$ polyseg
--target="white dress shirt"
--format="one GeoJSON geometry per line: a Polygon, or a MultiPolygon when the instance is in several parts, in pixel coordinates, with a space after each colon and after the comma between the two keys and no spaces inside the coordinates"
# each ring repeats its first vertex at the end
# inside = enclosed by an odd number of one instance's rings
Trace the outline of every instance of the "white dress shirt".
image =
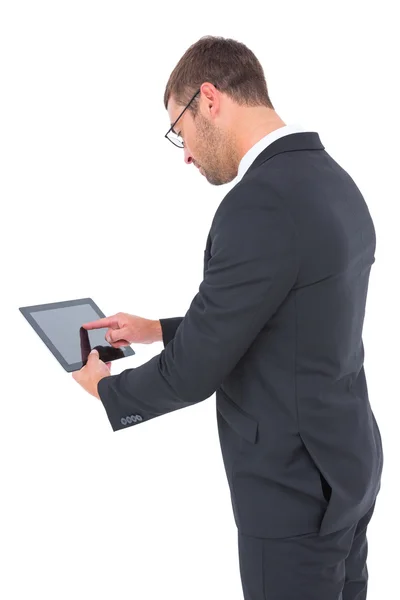
{"type": "Polygon", "coordinates": [[[234,182],[238,183],[259,154],[270,144],[283,136],[304,131],[304,130],[300,125],[294,124],[283,126],[269,133],[253,145],[242,158],[239,164],[237,177],[234,182]]]}

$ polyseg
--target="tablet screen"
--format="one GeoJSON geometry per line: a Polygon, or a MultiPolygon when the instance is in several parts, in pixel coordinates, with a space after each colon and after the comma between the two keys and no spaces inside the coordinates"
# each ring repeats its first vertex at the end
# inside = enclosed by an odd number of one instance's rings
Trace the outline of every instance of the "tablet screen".
{"type": "Polygon", "coordinates": [[[94,348],[99,349],[100,358],[106,362],[134,354],[133,350],[128,346],[116,349],[111,346],[104,338],[108,328],[86,330],[82,328],[82,324],[99,319],[105,316],[90,298],[78,300],[20,308],[21,311],[41,338],[66,370],[71,371],[77,370],[86,364],[89,352],[94,348]]]}

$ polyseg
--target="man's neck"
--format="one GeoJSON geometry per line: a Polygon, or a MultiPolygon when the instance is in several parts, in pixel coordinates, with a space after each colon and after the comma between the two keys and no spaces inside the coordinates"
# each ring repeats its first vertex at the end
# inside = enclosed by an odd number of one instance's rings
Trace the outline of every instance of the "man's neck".
{"type": "Polygon", "coordinates": [[[255,107],[247,110],[249,114],[243,114],[242,117],[238,116],[241,126],[239,131],[235,130],[235,136],[237,144],[237,149],[239,160],[259,141],[268,134],[286,125],[286,124],[277,114],[274,110],[262,107],[255,107]]]}

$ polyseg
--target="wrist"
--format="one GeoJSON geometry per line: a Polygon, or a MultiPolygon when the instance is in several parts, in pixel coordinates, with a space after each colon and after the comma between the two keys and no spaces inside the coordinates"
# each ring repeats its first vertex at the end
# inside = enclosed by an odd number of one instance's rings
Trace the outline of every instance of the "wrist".
{"type": "Polygon", "coordinates": [[[153,333],[152,338],[154,342],[164,341],[163,340],[161,323],[160,320],[154,320],[153,323],[153,333]]]}

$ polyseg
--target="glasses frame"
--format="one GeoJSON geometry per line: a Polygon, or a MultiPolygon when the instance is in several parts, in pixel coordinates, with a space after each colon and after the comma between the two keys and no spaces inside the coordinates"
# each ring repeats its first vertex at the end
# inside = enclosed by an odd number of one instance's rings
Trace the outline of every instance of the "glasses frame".
{"type": "Polygon", "coordinates": [[[173,144],[177,147],[182,148],[184,148],[184,141],[183,143],[182,141],[183,145],[179,145],[176,143],[170,138],[168,136],[171,131],[177,136],[179,135],[174,130],[175,126],[186,110],[191,104],[196,97],[200,92],[200,88],[194,95],[189,102],[184,108],[165,135],[166,138],[173,144]]]}

